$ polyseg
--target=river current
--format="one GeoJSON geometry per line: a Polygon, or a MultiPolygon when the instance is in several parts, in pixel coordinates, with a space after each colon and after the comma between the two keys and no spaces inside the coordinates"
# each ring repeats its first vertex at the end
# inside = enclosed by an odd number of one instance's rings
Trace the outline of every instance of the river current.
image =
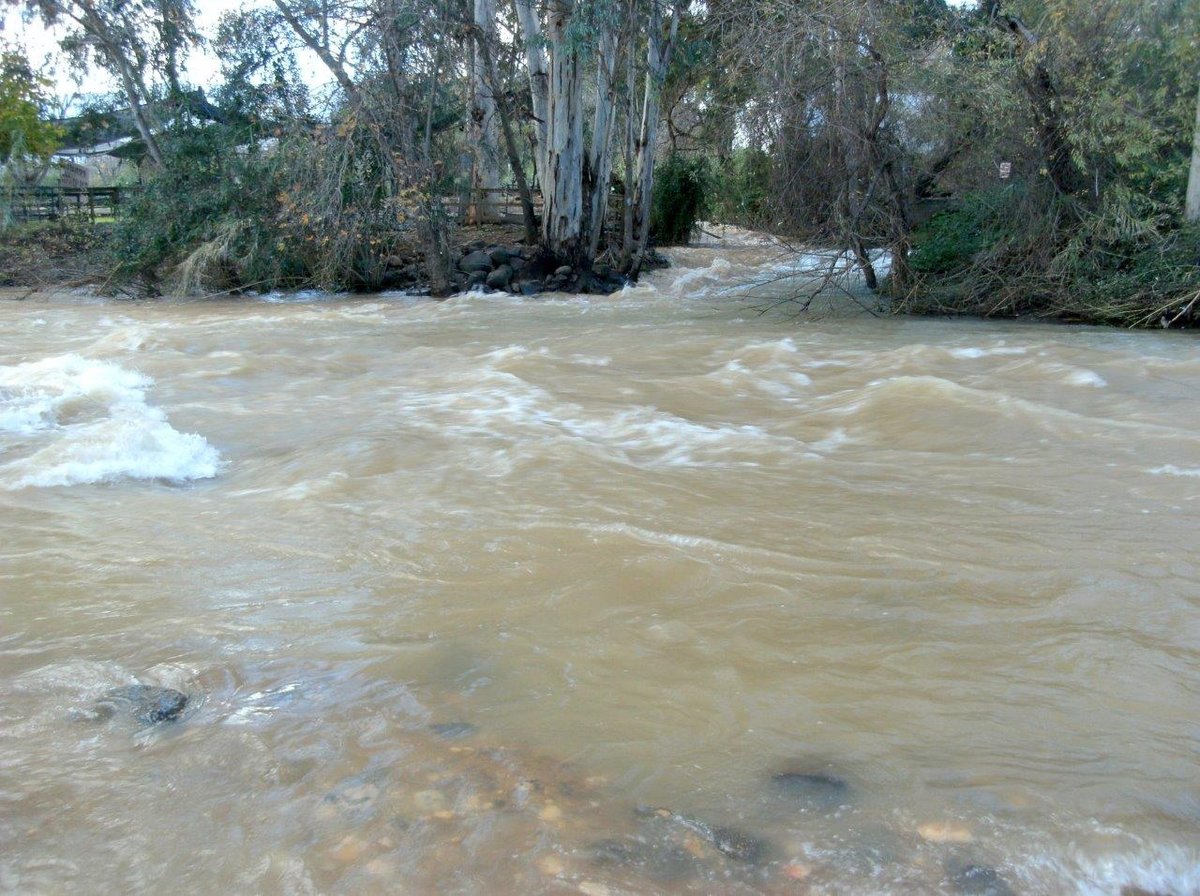
{"type": "Polygon", "coordinates": [[[780,272],[776,250],[747,241],[674,252],[675,265],[612,297],[284,297],[133,304],[60,296],[0,301],[0,890],[16,893],[787,893],[1200,894],[1200,355],[1193,334],[881,317],[850,311],[803,317],[740,293],[747,276],[780,272]],[[190,698],[180,718],[153,724],[89,711],[108,690],[137,683],[175,688],[190,698]]]}

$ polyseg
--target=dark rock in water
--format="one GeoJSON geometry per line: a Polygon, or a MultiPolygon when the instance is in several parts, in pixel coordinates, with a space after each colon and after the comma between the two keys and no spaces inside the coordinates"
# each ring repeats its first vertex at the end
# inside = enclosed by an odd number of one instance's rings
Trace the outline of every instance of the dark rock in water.
{"type": "Polygon", "coordinates": [[[466,280],[465,286],[468,290],[485,284],[489,276],[486,271],[478,270],[470,273],[466,280]]]}
{"type": "Polygon", "coordinates": [[[130,715],[144,726],[177,719],[183,711],[189,700],[187,695],[174,689],[145,685],[133,685],[110,690],[96,702],[95,708],[99,718],[107,718],[119,712],[130,715]]]}
{"type": "Polygon", "coordinates": [[[537,280],[525,280],[520,282],[519,287],[520,294],[526,296],[532,296],[542,291],[543,285],[541,281],[537,280]]]}
{"type": "Polygon", "coordinates": [[[621,867],[635,869],[658,881],[671,881],[696,876],[702,868],[696,858],[679,844],[667,839],[637,837],[637,838],[601,840],[591,846],[592,861],[602,866],[621,867]]]}
{"type": "Polygon", "coordinates": [[[430,730],[443,739],[452,740],[460,739],[472,736],[478,731],[477,726],[469,722],[460,721],[438,723],[430,725],[430,730]]]}
{"type": "Polygon", "coordinates": [[[946,869],[955,892],[967,896],[1014,896],[1014,891],[995,869],[986,865],[949,862],[946,869]]]}
{"type": "Polygon", "coordinates": [[[608,838],[593,843],[589,849],[592,861],[597,864],[606,866],[630,864],[636,858],[637,852],[634,841],[630,841],[613,838],[608,838]]]}
{"type": "Polygon", "coordinates": [[[847,804],[851,794],[851,788],[846,781],[830,775],[817,773],[784,772],[772,776],[771,783],[775,791],[797,802],[805,808],[832,810],[847,804]]]}
{"type": "Polygon", "coordinates": [[[470,253],[459,260],[458,265],[459,269],[464,272],[469,273],[476,271],[490,271],[492,268],[492,261],[490,255],[485,251],[480,249],[470,253]]]}
{"type": "Polygon", "coordinates": [[[737,829],[728,827],[716,827],[711,829],[711,841],[718,850],[729,857],[742,862],[755,863],[760,861],[768,851],[765,841],[737,829]]]}
{"type": "Polygon", "coordinates": [[[512,268],[505,263],[487,275],[486,283],[489,288],[496,289],[506,289],[511,281],[513,274],[512,268]]]}
{"type": "Polygon", "coordinates": [[[702,820],[663,808],[640,806],[635,809],[635,814],[643,820],[643,832],[664,831],[686,831],[699,836],[727,857],[743,862],[754,863],[761,861],[770,850],[766,841],[733,827],[710,825],[702,820]]]}

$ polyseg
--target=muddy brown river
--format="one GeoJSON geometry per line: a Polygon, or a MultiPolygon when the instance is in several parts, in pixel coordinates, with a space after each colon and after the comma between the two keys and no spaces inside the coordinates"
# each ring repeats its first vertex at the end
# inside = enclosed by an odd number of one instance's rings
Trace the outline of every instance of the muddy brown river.
{"type": "Polygon", "coordinates": [[[13,893],[960,894],[1200,894],[1200,351],[1192,334],[876,317],[855,310],[803,318],[739,294],[746,276],[780,271],[775,251],[749,242],[675,252],[675,266],[611,297],[285,297],[134,304],[66,296],[0,300],[0,890],[13,893]],[[139,683],[186,694],[186,707],[164,719],[138,718],[110,693],[139,683]]]}

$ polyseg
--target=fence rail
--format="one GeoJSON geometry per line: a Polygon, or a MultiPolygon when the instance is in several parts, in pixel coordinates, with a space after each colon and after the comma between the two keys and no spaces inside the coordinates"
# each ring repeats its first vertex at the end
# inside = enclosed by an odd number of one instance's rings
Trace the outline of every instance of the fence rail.
{"type": "MultiPolygon", "coordinates": [[[[446,215],[461,224],[467,225],[493,223],[521,224],[524,220],[523,211],[519,192],[513,188],[475,188],[458,197],[446,197],[441,201],[446,215]]],[[[619,227],[623,206],[623,195],[614,192],[609,197],[607,212],[609,229],[615,230],[619,227]]],[[[540,223],[544,209],[544,201],[540,190],[535,188],[530,191],[535,216],[540,223]]]]}
{"type": "Polygon", "coordinates": [[[101,220],[114,218],[121,203],[127,200],[133,188],[123,187],[68,188],[52,187],[35,187],[14,190],[2,197],[14,222],[22,223],[43,220],[58,220],[66,218],[79,218],[94,223],[101,220]]]}

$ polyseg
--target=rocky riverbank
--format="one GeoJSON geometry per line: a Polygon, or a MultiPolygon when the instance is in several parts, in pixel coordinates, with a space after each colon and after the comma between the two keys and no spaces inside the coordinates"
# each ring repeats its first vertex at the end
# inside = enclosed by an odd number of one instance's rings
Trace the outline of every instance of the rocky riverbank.
{"type": "MultiPolygon", "coordinates": [[[[13,229],[0,236],[0,286],[30,291],[88,288],[107,294],[152,298],[173,292],[172,279],[167,273],[153,283],[129,283],[111,275],[117,260],[111,242],[111,228],[57,222],[13,229]]],[[[471,291],[493,292],[530,296],[546,292],[559,292],[607,295],[624,287],[629,280],[604,262],[585,270],[567,265],[543,250],[520,243],[520,229],[502,225],[462,228],[457,236],[471,238],[457,246],[450,274],[450,294],[471,291]]],[[[401,290],[417,295],[434,293],[422,252],[414,246],[384,258],[380,289],[401,290]]],[[[652,251],[643,268],[652,269],[667,266],[666,259],[652,251]]],[[[312,285],[296,284],[294,288],[307,288],[312,285]]]]}

